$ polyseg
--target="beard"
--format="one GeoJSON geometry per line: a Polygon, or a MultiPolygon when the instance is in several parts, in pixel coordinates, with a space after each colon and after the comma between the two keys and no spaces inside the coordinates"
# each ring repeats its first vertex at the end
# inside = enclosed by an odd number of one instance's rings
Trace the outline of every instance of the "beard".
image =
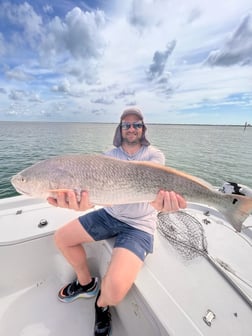
{"type": "Polygon", "coordinates": [[[124,136],[122,136],[122,142],[126,143],[128,145],[136,145],[141,143],[141,140],[142,136],[138,136],[138,135],[134,133],[135,134],[131,133],[129,133],[124,136]]]}

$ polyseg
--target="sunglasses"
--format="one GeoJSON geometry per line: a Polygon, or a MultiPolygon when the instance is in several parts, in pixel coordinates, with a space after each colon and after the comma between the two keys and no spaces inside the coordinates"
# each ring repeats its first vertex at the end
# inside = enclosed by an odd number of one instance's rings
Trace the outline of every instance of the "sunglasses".
{"type": "Polygon", "coordinates": [[[131,125],[134,129],[141,129],[143,127],[143,123],[141,122],[137,122],[131,123],[127,122],[123,122],[121,123],[121,127],[123,130],[127,130],[130,129],[131,125]]]}

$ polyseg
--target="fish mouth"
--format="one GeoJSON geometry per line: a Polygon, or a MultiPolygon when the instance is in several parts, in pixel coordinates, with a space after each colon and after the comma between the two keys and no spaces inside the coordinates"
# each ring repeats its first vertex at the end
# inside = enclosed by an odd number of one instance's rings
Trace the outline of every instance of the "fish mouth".
{"type": "Polygon", "coordinates": [[[28,191],[23,191],[22,189],[18,187],[14,187],[18,193],[23,194],[21,195],[26,195],[30,196],[30,193],[26,192],[28,191]]]}

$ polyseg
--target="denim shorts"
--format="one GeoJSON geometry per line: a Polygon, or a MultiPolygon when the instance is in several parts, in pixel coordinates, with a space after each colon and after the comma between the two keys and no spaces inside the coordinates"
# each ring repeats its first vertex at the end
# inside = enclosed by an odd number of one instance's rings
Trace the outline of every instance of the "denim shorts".
{"type": "Polygon", "coordinates": [[[79,217],[79,220],[83,227],[94,240],[97,241],[110,238],[115,237],[114,248],[119,247],[128,249],[136,255],[143,261],[148,254],[153,252],[153,235],[133,227],[115,218],[110,215],[103,209],[99,209],[79,217]]]}

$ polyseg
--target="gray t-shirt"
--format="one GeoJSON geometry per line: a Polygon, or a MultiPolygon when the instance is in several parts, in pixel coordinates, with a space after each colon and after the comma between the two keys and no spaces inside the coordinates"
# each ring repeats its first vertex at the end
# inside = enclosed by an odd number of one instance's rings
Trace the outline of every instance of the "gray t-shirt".
{"type": "MultiPolygon", "coordinates": [[[[148,233],[153,234],[156,228],[156,218],[157,211],[148,203],[137,203],[135,204],[130,204],[116,205],[109,207],[104,208],[111,216],[125,223],[148,233]]],[[[158,149],[152,146],[142,146],[138,152],[132,155],[130,155],[123,150],[122,147],[115,148],[103,154],[119,159],[124,160],[149,161],[158,163],[164,165],[165,159],[164,154],[158,149]]]]}

